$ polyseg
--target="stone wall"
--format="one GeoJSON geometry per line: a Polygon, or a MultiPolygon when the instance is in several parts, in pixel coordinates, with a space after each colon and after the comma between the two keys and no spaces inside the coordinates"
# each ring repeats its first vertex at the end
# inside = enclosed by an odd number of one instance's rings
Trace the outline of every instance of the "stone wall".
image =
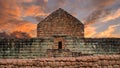
{"type": "Polygon", "coordinates": [[[45,57],[46,55],[46,50],[48,49],[52,49],[53,41],[50,39],[46,39],[36,38],[32,38],[30,39],[1,39],[0,42],[0,58],[32,58],[41,57],[45,57]]]}
{"type": "Polygon", "coordinates": [[[55,35],[66,35],[75,37],[79,37],[83,38],[84,36],[84,25],[77,19],[62,9],[59,9],[57,10],[52,13],[38,24],[37,27],[37,37],[51,37],[55,35]]]}
{"type": "Polygon", "coordinates": [[[61,40],[61,37],[60,39],[48,38],[39,38],[23,39],[0,39],[0,58],[34,58],[51,57],[77,57],[83,55],[98,55],[103,54],[101,55],[106,54],[120,54],[120,38],[91,38],[93,39],[89,38],[81,38],[67,37],[63,37],[63,39],[61,40]],[[58,42],[61,41],[62,41],[62,45],[62,49],[58,49],[58,42]]]}
{"type": "Polygon", "coordinates": [[[70,57],[54,58],[48,58],[32,59],[0,59],[0,68],[120,68],[120,55],[99,55],[97,56],[90,56],[74,57],[70,57]]]}

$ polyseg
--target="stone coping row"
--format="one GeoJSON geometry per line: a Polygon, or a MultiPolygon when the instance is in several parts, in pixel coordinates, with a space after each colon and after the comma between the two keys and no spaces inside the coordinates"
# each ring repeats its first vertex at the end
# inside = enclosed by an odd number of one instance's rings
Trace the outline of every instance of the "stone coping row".
{"type": "Polygon", "coordinates": [[[31,62],[31,63],[36,61],[43,62],[68,62],[66,61],[71,62],[76,62],[77,60],[77,62],[81,61],[85,62],[83,61],[87,62],[86,61],[90,62],[94,62],[100,60],[120,60],[120,55],[99,55],[95,56],[88,56],[74,57],[62,57],[52,58],[54,57],[48,58],[42,58],[28,59],[0,59],[0,64],[7,64],[5,63],[10,64],[16,63],[14,64],[16,64],[20,62],[20,63],[24,63],[31,62]]]}

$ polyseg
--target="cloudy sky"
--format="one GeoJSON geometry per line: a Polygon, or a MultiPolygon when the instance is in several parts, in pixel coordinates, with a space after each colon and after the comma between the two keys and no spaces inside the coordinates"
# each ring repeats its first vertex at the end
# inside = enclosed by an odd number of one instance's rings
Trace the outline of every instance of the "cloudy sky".
{"type": "Polygon", "coordinates": [[[84,24],[85,24],[85,37],[93,37],[91,38],[100,37],[119,37],[120,39],[120,0],[0,0],[0,35],[3,36],[14,36],[14,35],[18,37],[20,36],[36,37],[36,27],[37,23],[38,23],[47,16],[54,11],[59,8],[62,8],[74,16],[78,19],[84,24]]]}

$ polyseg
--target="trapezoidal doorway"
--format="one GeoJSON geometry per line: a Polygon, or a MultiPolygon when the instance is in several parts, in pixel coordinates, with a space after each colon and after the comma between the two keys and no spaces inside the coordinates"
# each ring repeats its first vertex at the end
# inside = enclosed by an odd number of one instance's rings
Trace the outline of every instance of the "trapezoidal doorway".
{"type": "Polygon", "coordinates": [[[58,44],[58,49],[62,49],[62,41],[59,41],[58,44]]]}

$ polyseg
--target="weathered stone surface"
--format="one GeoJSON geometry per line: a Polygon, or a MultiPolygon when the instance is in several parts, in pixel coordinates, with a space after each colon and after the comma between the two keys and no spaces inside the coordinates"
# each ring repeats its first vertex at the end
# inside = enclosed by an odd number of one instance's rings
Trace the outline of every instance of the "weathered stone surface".
{"type": "Polygon", "coordinates": [[[112,60],[109,61],[109,64],[112,65],[116,64],[116,61],[112,59],[112,60]]]}
{"type": "MultiPolygon", "coordinates": [[[[0,39],[1,44],[0,45],[0,58],[4,58],[8,59],[8,58],[12,59],[15,58],[24,59],[29,58],[27,59],[31,58],[29,59],[35,58],[52,57],[77,57],[86,55],[90,55],[88,56],[91,57],[91,55],[102,54],[118,54],[120,53],[120,38],[116,39],[117,38],[110,38],[112,39],[108,38],[82,38],[66,37],[62,37],[62,38],[60,37],[59,39],[49,38],[39,38],[23,39],[0,39]],[[58,42],[61,41],[62,41],[62,49],[58,49],[58,42]],[[13,44],[11,45],[13,46],[9,45],[7,44],[13,44]],[[55,40],[57,41],[54,41],[55,40]],[[11,42],[12,40],[12,43],[11,42]],[[103,42],[105,43],[102,43],[103,42]],[[112,43],[113,42],[115,43],[112,43]],[[7,50],[4,50],[5,49],[7,50]]],[[[103,57],[99,56],[102,61],[102,59],[109,60],[107,59],[115,60],[119,60],[120,58],[117,56],[110,56],[108,55],[106,58],[106,55],[103,57]]],[[[88,59],[90,58],[86,59],[86,61],[92,61],[92,59],[88,59]]],[[[95,61],[99,60],[98,59],[94,57],[95,58],[92,58],[97,60],[93,60],[95,61]]],[[[52,58],[48,60],[46,61],[51,61],[52,58]]],[[[63,60],[59,60],[57,61],[61,61],[63,60]]],[[[41,61],[40,59],[39,61],[41,61]]]]}
{"type": "Polygon", "coordinates": [[[83,39],[84,35],[84,26],[81,22],[71,15],[62,9],[61,8],[57,10],[52,13],[46,18],[38,24],[37,29],[37,37],[51,37],[55,35],[64,35],[73,36],[74,38],[74,36],[78,37],[82,37],[83,39]]]}
{"type": "Polygon", "coordinates": [[[120,66],[118,65],[113,65],[113,68],[120,68],[120,66]]]}
{"type": "Polygon", "coordinates": [[[109,64],[110,63],[106,60],[102,60],[101,62],[100,60],[100,65],[103,66],[108,66],[109,64]]]}
{"type": "Polygon", "coordinates": [[[113,66],[108,66],[108,68],[113,68],[113,66]]]}
{"type": "Polygon", "coordinates": [[[114,58],[113,55],[108,55],[108,56],[113,58],[110,59],[110,57],[108,60],[107,56],[107,55],[102,55],[104,56],[100,55],[102,56],[93,56],[89,57],[83,56],[75,58],[76,57],[72,57],[66,58],[68,57],[56,58],[49,58],[33,59],[0,59],[0,68],[120,68],[120,66],[119,62],[120,60],[117,60],[116,59],[117,56],[119,59],[120,55],[114,55],[114,58]],[[101,57],[105,57],[103,58],[101,60],[101,57]],[[98,60],[94,59],[92,58],[98,58],[96,59],[98,60]],[[70,61],[73,59],[74,59],[74,61],[70,61]],[[92,62],[91,60],[92,59],[92,62]]]}

